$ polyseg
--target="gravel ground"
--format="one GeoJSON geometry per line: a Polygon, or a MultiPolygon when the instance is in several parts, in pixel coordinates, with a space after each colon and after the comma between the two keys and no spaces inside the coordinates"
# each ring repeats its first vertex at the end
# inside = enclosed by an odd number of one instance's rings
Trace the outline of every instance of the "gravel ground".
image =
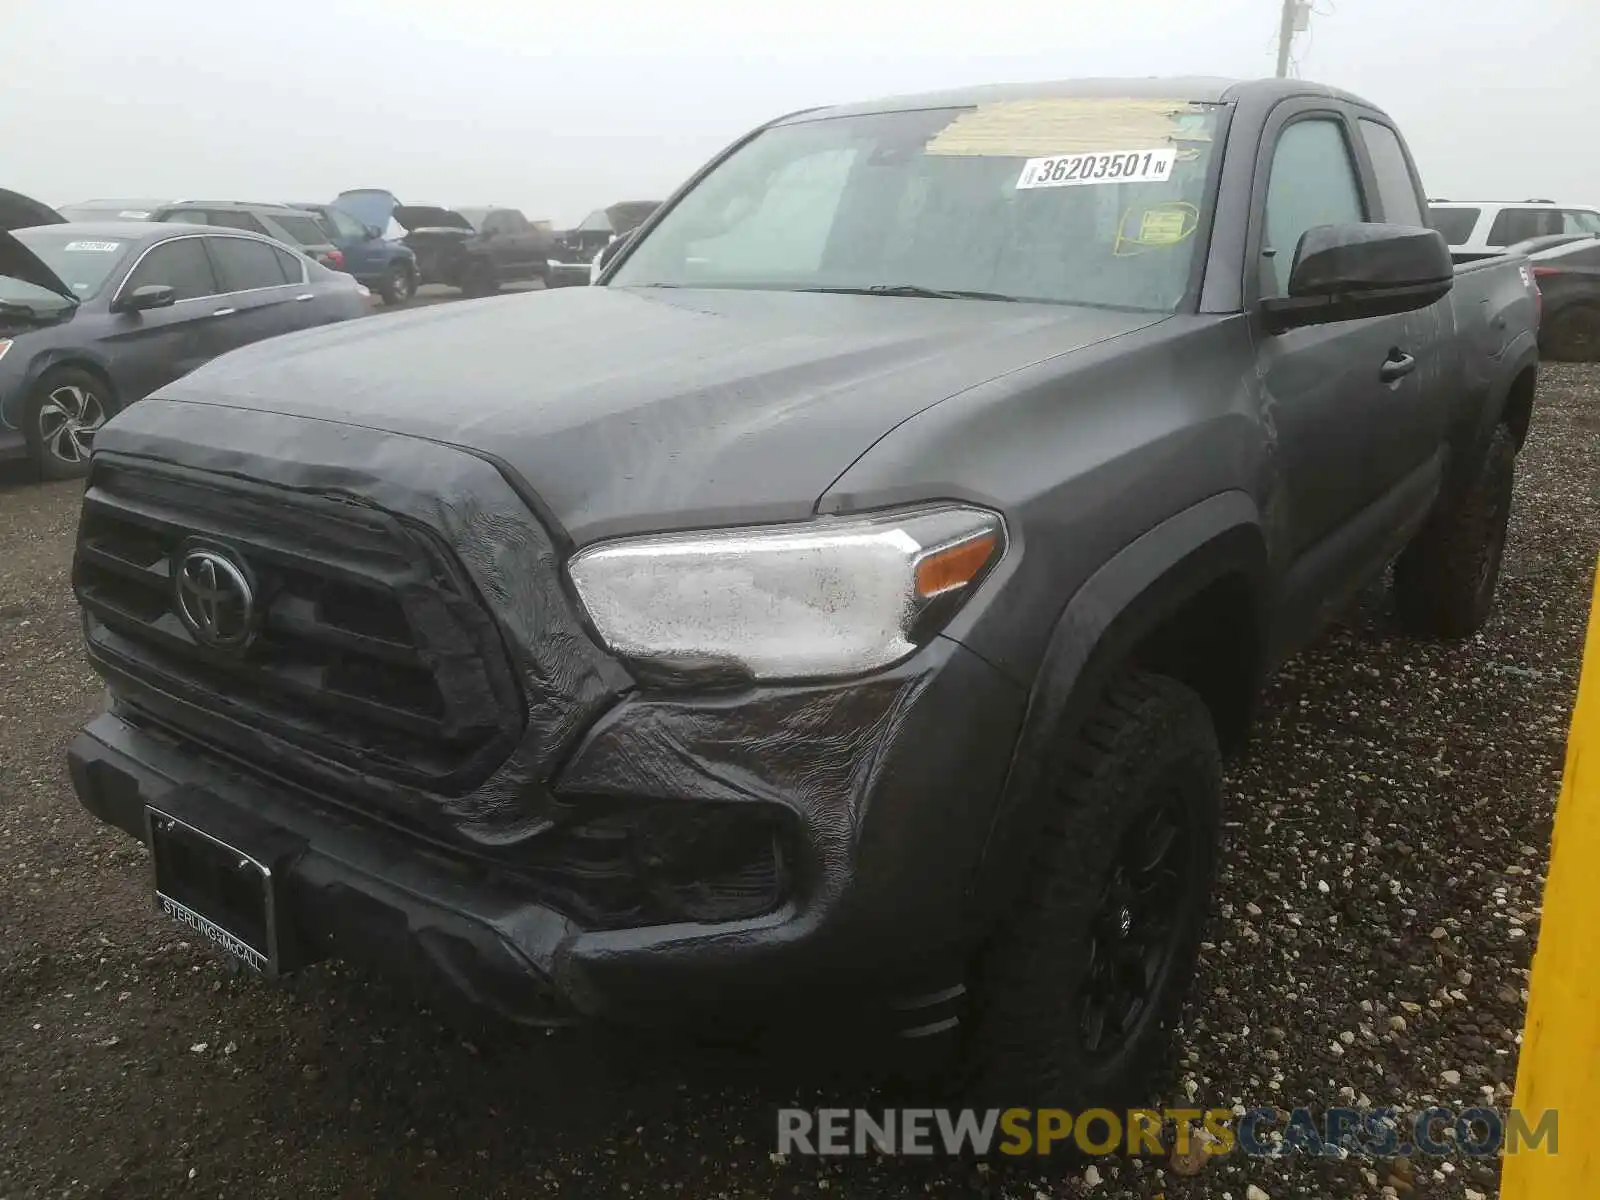
{"type": "MultiPolygon", "coordinates": [[[[860,1081],[828,1083],[771,1063],[586,1032],[547,1036],[449,1022],[388,985],[327,963],[276,989],[241,978],[151,910],[144,849],[88,819],[73,799],[62,756],[73,731],[99,704],[99,689],[82,663],[67,573],[77,505],[74,486],[0,481],[0,1197],[596,1195],[771,1196],[1216,1197],[1377,1197],[1385,1183],[1408,1197],[1496,1195],[1493,1165],[1380,1164],[1223,1160],[1186,1179],[1157,1163],[1110,1159],[1062,1178],[958,1163],[772,1161],[775,1107],[872,1104],[860,1081]]],[[[1600,527],[1594,472],[1600,428],[1600,368],[1549,367],[1520,474],[1511,545],[1494,618],[1479,638],[1451,647],[1396,638],[1377,590],[1317,648],[1294,661],[1269,689],[1254,749],[1231,770],[1224,871],[1166,1102],[1323,1107],[1352,1099],[1405,1107],[1509,1100],[1553,810],[1600,527]]]]}

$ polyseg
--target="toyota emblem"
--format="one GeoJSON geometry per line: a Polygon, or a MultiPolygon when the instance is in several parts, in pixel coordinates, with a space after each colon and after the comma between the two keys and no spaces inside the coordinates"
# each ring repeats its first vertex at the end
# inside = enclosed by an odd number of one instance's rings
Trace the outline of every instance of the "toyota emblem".
{"type": "Polygon", "coordinates": [[[179,615],[198,642],[212,648],[222,650],[240,650],[249,643],[254,633],[255,603],[254,589],[242,565],[226,554],[210,549],[195,548],[188,551],[180,561],[174,582],[179,615]]]}

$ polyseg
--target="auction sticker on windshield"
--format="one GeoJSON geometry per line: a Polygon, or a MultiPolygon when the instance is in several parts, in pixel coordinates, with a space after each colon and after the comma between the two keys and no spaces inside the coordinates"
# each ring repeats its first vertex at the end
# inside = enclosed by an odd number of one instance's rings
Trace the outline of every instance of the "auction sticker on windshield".
{"type": "Polygon", "coordinates": [[[1015,186],[1022,189],[1077,186],[1129,182],[1163,182],[1170,179],[1177,157],[1176,147],[1149,150],[1082,153],[1028,159],[1015,186]]]}
{"type": "Polygon", "coordinates": [[[65,252],[85,251],[90,252],[114,252],[120,248],[120,243],[113,241],[74,241],[66,244],[63,248],[65,252]]]}

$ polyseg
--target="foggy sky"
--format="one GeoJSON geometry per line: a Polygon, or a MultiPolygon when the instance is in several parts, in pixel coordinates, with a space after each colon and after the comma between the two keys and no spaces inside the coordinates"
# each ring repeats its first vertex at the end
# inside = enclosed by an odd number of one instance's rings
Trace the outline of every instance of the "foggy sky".
{"type": "MultiPolygon", "coordinates": [[[[707,0],[516,2],[512,0],[278,0],[202,4],[149,0],[0,0],[0,184],[57,205],[99,196],[324,201],[346,187],[386,186],[411,203],[507,204],[565,226],[610,201],[662,198],[706,158],[756,123],[800,107],[971,83],[1111,75],[1266,75],[1272,72],[1279,0],[965,1],[802,0],[788,4],[707,0]]],[[[1600,202],[1600,168],[1591,116],[1600,106],[1600,3],[1584,0],[1319,0],[1312,31],[1295,44],[1300,75],[1355,91],[1385,107],[1403,124],[1432,197],[1600,202]]]]}

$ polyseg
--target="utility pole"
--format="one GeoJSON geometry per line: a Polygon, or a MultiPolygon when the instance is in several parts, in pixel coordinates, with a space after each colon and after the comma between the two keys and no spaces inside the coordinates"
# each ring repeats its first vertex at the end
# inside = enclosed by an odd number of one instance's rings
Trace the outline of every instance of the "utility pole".
{"type": "Polygon", "coordinates": [[[1287,78],[1291,48],[1296,26],[1299,9],[1298,0],[1282,0],[1282,9],[1278,45],[1276,74],[1278,78],[1287,78]]]}

